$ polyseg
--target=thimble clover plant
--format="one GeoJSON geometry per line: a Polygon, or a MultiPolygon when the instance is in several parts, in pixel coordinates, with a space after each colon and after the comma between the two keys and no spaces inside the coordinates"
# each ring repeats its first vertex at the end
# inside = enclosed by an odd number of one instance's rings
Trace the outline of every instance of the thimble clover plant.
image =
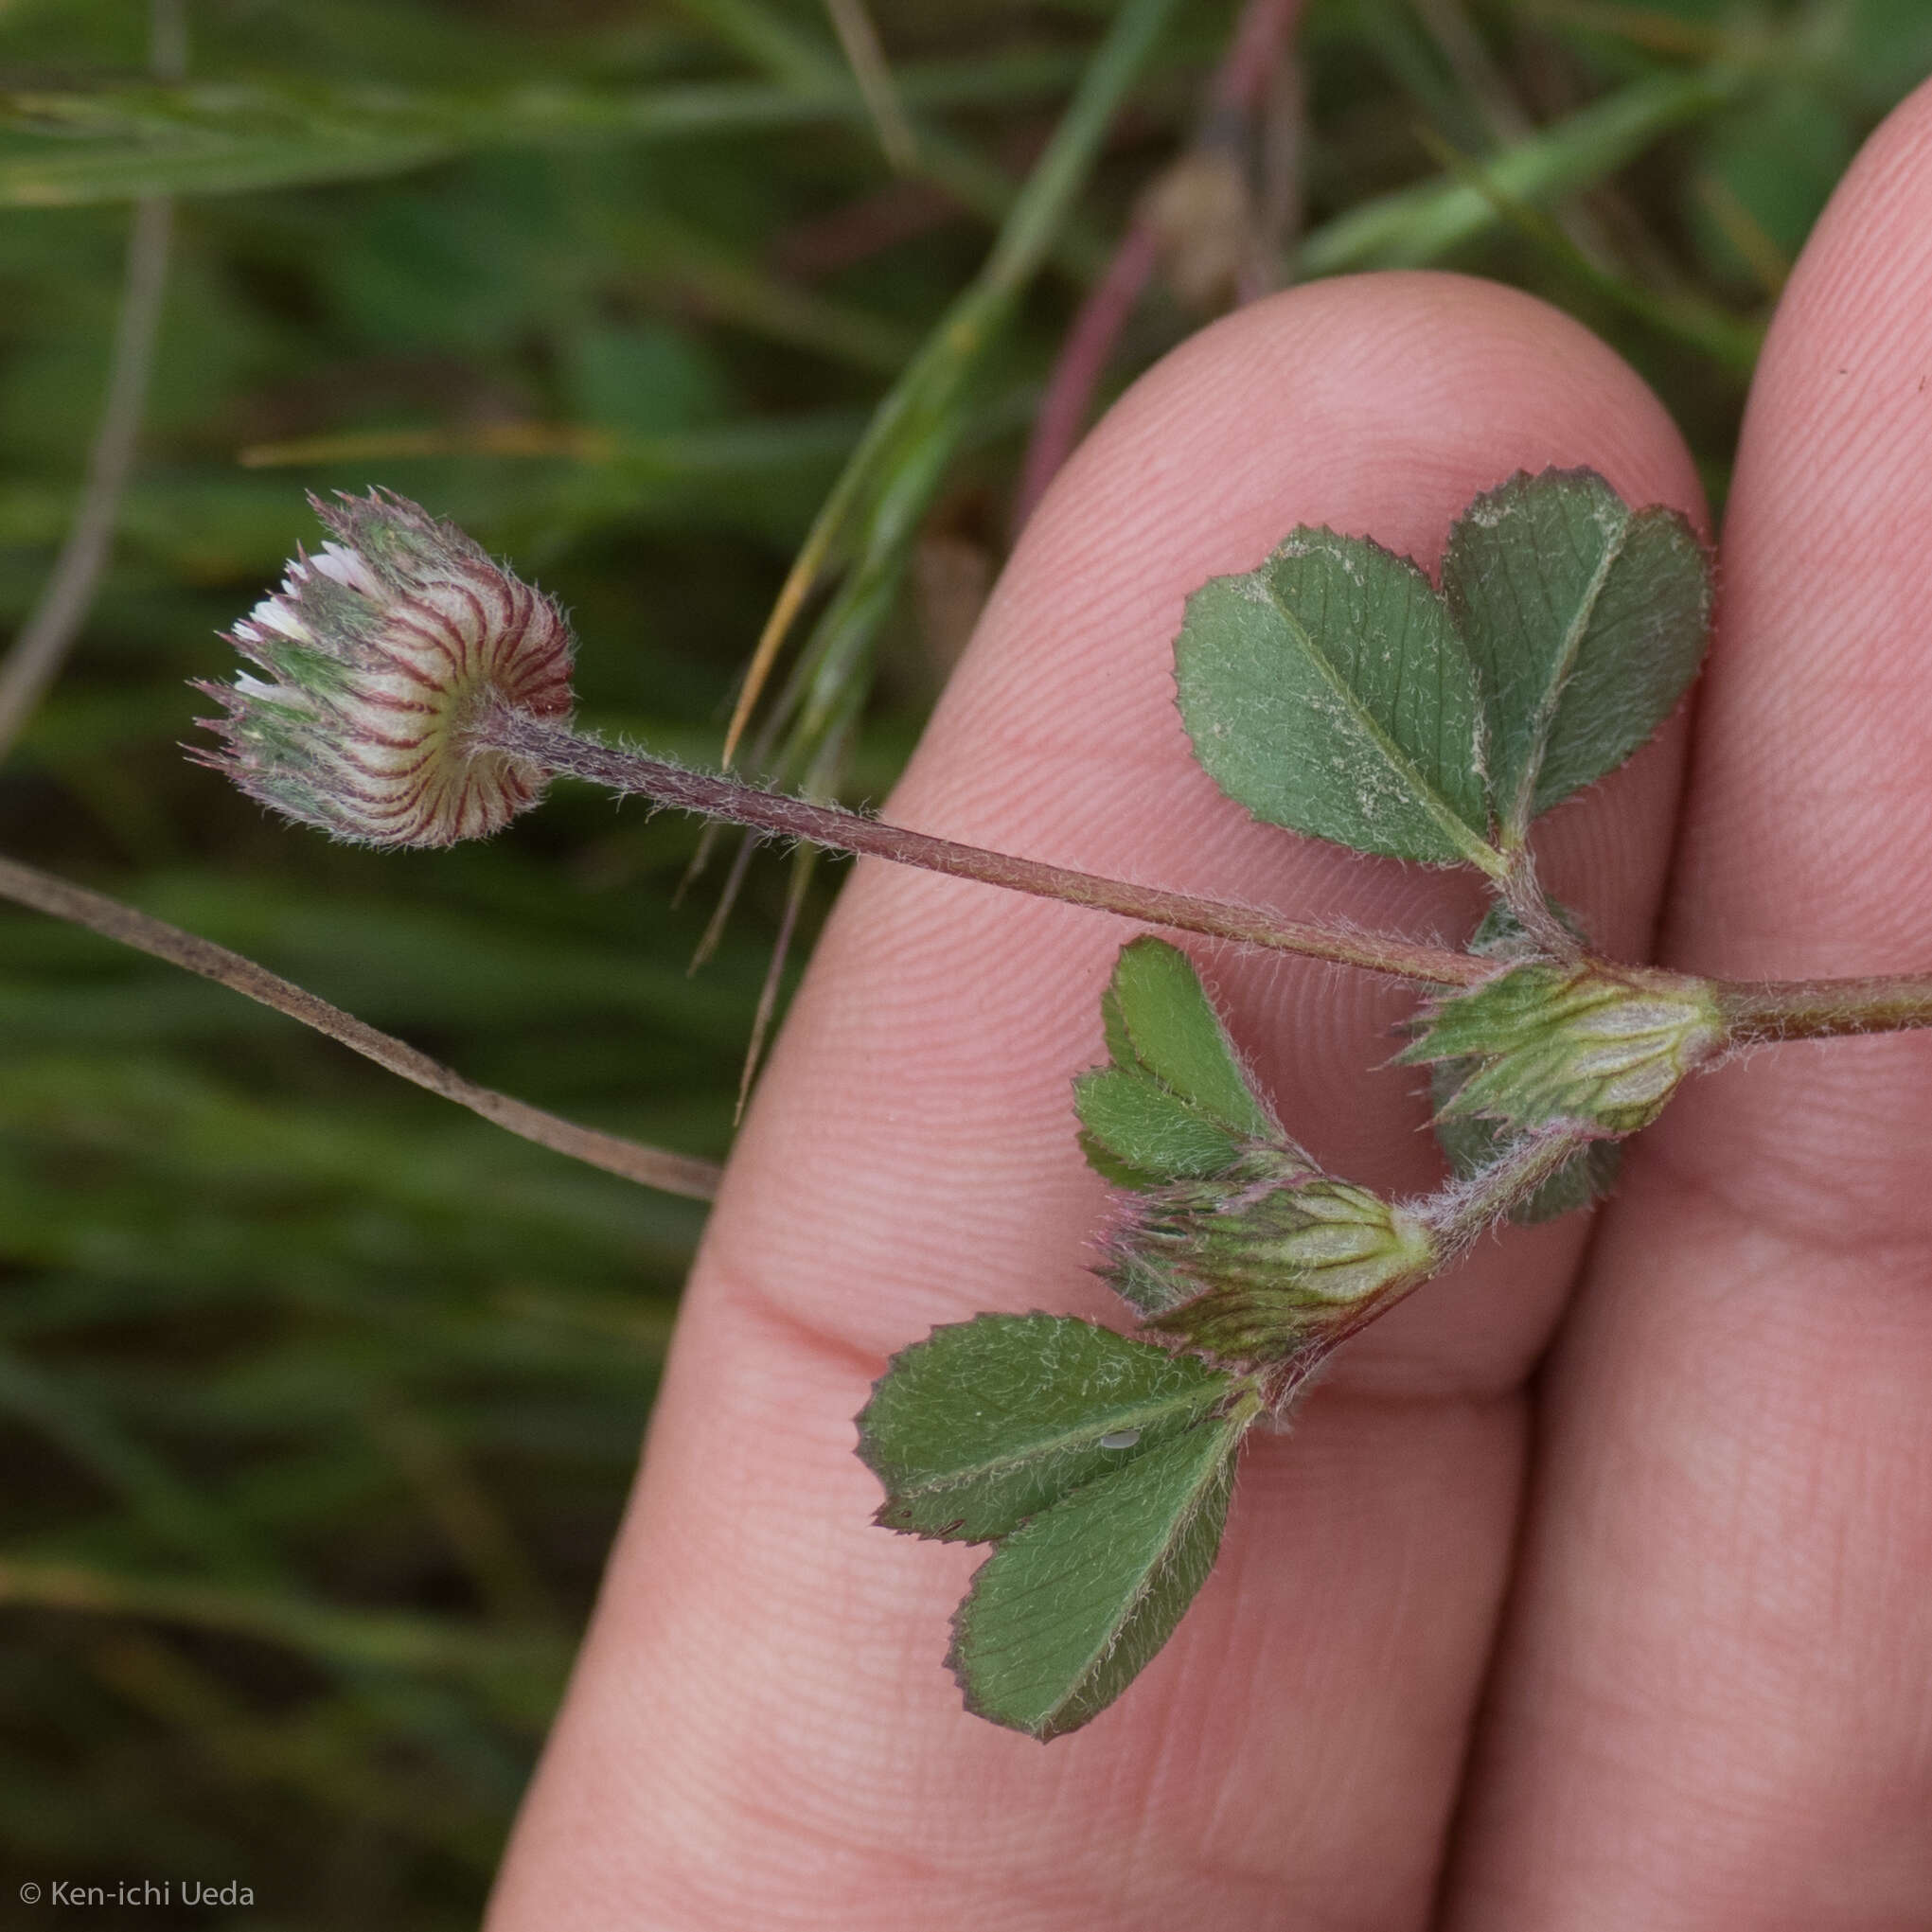
{"type": "Polygon", "coordinates": [[[1257,570],[1211,581],[1192,595],[1175,651],[1180,716],[1201,767],[1253,817],[1299,834],[1423,865],[1474,867],[1491,886],[1492,908],[1462,951],[1321,925],[950,842],[597,741],[569,730],[571,638],[558,612],[450,525],[385,492],[317,508],[333,538],[231,633],[255,670],[209,690],[223,708],[209,763],[275,810],[345,840],[428,846],[497,831],[558,773],[835,850],[883,857],[1222,940],[1318,957],[1401,978],[1423,991],[1400,1060],[1427,1071],[1449,1179],[1432,1195],[1394,1201],[1321,1168],[1280,1120],[1183,951],[1148,933],[1124,946],[1100,1005],[1106,1062],[1074,1077],[1070,1128],[1115,1196],[1097,1267],[1135,1320],[1131,1334],[1045,1312],[943,1325],[893,1358],[858,1420],[859,1452],[884,1488],[877,1522],[912,1535],[991,1546],[955,1619],[949,1662],[973,1712],[1044,1740],[1078,1728],[1117,1698],[1171,1635],[1215,1560],[1244,1437],[1262,1419],[1284,1420],[1338,1347],[1453,1263],[1487,1229],[1581,1209],[1612,1185],[1621,1143],[1654,1120],[1687,1076],[1750,1044],[1932,1024],[1932,980],[1922,976],[1741,986],[1598,957],[1576,918],[1538,887],[1530,837],[1539,817],[1627,760],[1678,703],[1702,661],[1712,602],[1709,558],[1681,514],[1627,505],[1591,470],[1516,474],[1474,501],[1452,528],[1438,585],[1414,563],[1359,537],[1298,527],[1257,570]]]}

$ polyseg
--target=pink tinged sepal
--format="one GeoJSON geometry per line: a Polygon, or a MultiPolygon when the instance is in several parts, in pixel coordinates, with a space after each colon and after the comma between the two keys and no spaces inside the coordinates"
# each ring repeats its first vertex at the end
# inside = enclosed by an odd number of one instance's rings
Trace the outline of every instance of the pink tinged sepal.
{"type": "Polygon", "coordinates": [[[228,683],[197,684],[223,707],[223,718],[199,720],[223,742],[195,756],[281,814],[351,842],[434,847],[494,833],[541,797],[543,771],[480,741],[489,718],[505,711],[558,723],[572,712],[572,633],[556,603],[498,564],[461,530],[386,490],[366,497],[310,502],[333,539],[312,556],[298,552],[280,586],[225,635],[253,667],[228,683]]]}

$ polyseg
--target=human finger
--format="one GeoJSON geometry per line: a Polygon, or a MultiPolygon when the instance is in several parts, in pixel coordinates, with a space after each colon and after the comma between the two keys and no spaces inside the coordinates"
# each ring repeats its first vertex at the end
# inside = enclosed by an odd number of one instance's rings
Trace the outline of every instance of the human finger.
{"type": "MultiPolygon", "coordinates": [[[[890,1352],[981,1309],[1052,1308],[1119,1320],[1087,1271],[1103,1196],[1077,1153],[1067,1082],[1101,1055],[1097,999],[1127,927],[1082,911],[861,865],[824,939],[740,1144],[686,1305],[637,1498],[497,1904],[495,1925],[623,1923],[647,1899],[662,1924],[808,1924],[1245,1925],[1349,1905],[1360,1923],[1414,1923],[1427,1907],[1511,1545],[1523,1445],[1520,1381],[1559,1303],[1583,1231],[1568,1224],[1512,1238],[1391,1318],[1309,1407],[1291,1442],[1261,1441],[1249,1454],[1220,1569],[1164,1653],[1114,1710],[1048,1749],[966,1716],[940,1668],[948,1616],[979,1553],[890,1538],[869,1525],[877,1492],[852,1454],[851,1418],[890,1352]]],[[[1032,524],[889,812],[906,824],[1089,869],[1458,939],[1478,912],[1472,881],[1354,858],[1250,822],[1196,767],[1174,710],[1171,648],[1186,594],[1214,574],[1252,568],[1297,522],[1326,523],[1430,559],[1467,499],[1519,468],[1592,463],[1635,501],[1697,502],[1690,462],[1655,399],[1595,338],[1527,296],[1450,276],[1387,276],[1316,286],[1260,304],[1203,333],[1143,381],[1090,439],[1032,524]]],[[[1196,949],[1293,1130],[1351,1179],[1424,1186],[1437,1174],[1411,1076],[1386,1067],[1409,995],[1325,966],[1196,949]]],[[[1675,802],[1675,754],[1663,746],[1552,822],[1554,864],[1610,944],[1640,945],[1657,899],[1675,802]]]]}
{"type": "MultiPolygon", "coordinates": [[[[1932,1923],[1932,1038],[1904,1036],[1781,1047],[1697,1083],[1634,1148],[1547,1388],[1540,1477],[1449,1923],[1476,1927],[1901,1926],[1932,1923]]],[[[1922,968],[1932,952],[1932,643],[1924,583],[1932,536],[1932,402],[1924,319],[1932,292],[1932,92],[1921,91],[1871,139],[1819,223],[1775,319],[1753,390],[1723,543],[1723,617],[1705,687],[1664,956],[1676,966],[1746,980],[1922,968]]]]}

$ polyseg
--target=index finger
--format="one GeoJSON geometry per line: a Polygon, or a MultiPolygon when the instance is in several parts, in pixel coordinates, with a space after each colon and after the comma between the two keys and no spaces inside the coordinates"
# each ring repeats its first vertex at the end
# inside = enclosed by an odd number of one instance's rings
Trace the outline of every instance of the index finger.
{"type": "MultiPolygon", "coordinates": [[[[893,1924],[1023,1899],[1029,1924],[1244,1923],[1293,1897],[1350,1899],[1362,1920],[1426,1909],[1510,1547],[1524,1438],[1517,1387],[1559,1302],[1583,1230],[1566,1223],[1524,1236],[1392,1318],[1296,1431],[1250,1453],[1221,1567],[1171,1644],[1118,1708],[1049,1749],[966,1716],[938,1659],[976,1552],[890,1538],[868,1525],[877,1492],[852,1454],[851,1418],[889,1353],[976,1310],[1043,1307],[1118,1319],[1087,1269],[1103,1197],[1075,1146],[1068,1080],[1100,1055],[1098,995],[1128,927],[1081,911],[861,865],[825,935],[735,1160],[682,1323],[640,1488],[575,1686],[507,1868],[495,1923],[615,1923],[625,1896],[663,1899],[664,1923],[893,1924]]],[[[1432,559],[1463,504],[1517,468],[1593,464],[1634,502],[1697,503],[1690,462],[1655,399],[1595,338],[1526,296],[1449,276],[1390,276],[1314,286],[1257,306],[1204,333],[1143,381],[1088,444],[1033,523],[891,809],[904,823],[1091,870],[1454,939],[1475,923],[1476,881],[1359,860],[1251,823],[1195,766],[1173,707],[1171,646],[1186,594],[1211,575],[1253,567],[1297,522],[1324,523],[1432,559]]],[[[1287,961],[1197,952],[1292,1128],[1338,1172],[1382,1187],[1424,1187],[1438,1171],[1409,1075],[1388,1068],[1403,989],[1287,961]]],[[[1607,945],[1641,945],[1666,855],[1676,768],[1658,747],[1554,825],[1556,859],[1607,945]]]]}

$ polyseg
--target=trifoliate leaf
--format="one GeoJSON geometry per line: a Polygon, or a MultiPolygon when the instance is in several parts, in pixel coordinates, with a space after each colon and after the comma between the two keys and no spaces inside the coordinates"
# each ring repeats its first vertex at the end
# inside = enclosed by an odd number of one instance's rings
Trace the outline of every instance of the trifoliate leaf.
{"type": "Polygon", "coordinates": [[[860,1417],[860,1454],[888,1492],[876,1520],[888,1527],[948,1540],[983,1541],[1002,1535],[1083,1483],[1109,1474],[1198,1423],[1232,1394],[1231,1378],[1202,1363],[1071,1318],[988,1315],[940,1329],[895,1357],[860,1417]]]}
{"type": "Polygon", "coordinates": [[[1192,597],[1175,652],[1180,708],[1198,760],[1222,789],[1260,819],[1367,852],[1434,863],[1473,862],[1495,875],[1503,863],[1486,840],[1488,810],[1479,743],[1480,705],[1475,672],[1445,603],[1416,565],[1366,540],[1300,527],[1253,573],[1213,580],[1192,597]]]}
{"type": "Polygon", "coordinates": [[[971,1711],[1045,1741],[1084,1725],[1122,1693],[1169,1638],[1213,1567],[1225,1522],[1236,1451],[1249,1417],[1233,1414],[1203,1421],[1111,1474],[1078,1488],[1003,1540],[979,1571],[955,1619],[950,1663],[971,1711]]]}
{"type": "Polygon", "coordinates": [[[1623,762],[1666,718],[1696,673],[1707,641],[1712,590],[1706,556],[1686,518],[1664,505],[1634,512],[1595,471],[1550,470],[1534,477],[1520,473],[1474,501],[1451,533],[1443,571],[1444,589],[1480,681],[1491,793],[1504,845],[1520,844],[1533,818],[1623,762]]]}

